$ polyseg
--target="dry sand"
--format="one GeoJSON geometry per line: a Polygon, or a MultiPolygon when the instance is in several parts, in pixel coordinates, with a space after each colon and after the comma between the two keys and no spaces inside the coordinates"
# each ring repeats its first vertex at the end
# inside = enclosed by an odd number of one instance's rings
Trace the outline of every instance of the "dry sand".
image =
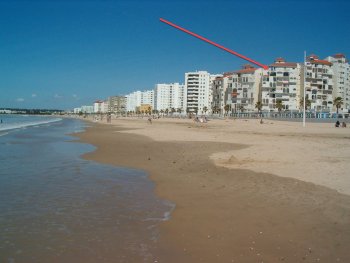
{"type": "Polygon", "coordinates": [[[161,235],[156,249],[153,253],[157,262],[350,262],[350,129],[334,128],[332,124],[314,124],[308,123],[306,128],[302,128],[300,123],[268,121],[261,125],[257,120],[213,120],[206,123],[194,123],[190,120],[168,119],[153,120],[153,124],[148,124],[146,119],[117,119],[110,125],[94,125],[84,133],[80,134],[81,139],[97,146],[97,151],[85,155],[85,158],[116,165],[144,169],[156,183],[156,191],[158,195],[175,203],[176,207],[170,220],[161,224],[161,235]]]}

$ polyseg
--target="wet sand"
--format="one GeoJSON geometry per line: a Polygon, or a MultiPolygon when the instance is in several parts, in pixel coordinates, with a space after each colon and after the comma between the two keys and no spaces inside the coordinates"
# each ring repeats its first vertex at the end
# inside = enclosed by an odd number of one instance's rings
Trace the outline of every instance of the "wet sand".
{"type": "Polygon", "coordinates": [[[266,121],[262,126],[255,120],[218,120],[203,124],[194,123],[189,120],[154,120],[151,126],[145,119],[113,120],[113,125],[95,124],[80,135],[81,140],[96,145],[97,151],[84,155],[84,158],[115,165],[142,169],[148,172],[151,178],[156,184],[156,192],[160,197],[176,203],[176,208],[173,212],[170,220],[161,224],[161,234],[153,254],[155,262],[347,262],[350,258],[350,190],[348,177],[350,154],[350,129],[336,129],[327,124],[309,124],[306,129],[299,128],[298,123],[283,123],[266,121]]]}

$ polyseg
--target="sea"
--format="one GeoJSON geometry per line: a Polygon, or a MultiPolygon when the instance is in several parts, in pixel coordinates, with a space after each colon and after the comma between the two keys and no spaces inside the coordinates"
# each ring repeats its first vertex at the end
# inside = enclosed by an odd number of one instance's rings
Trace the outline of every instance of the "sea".
{"type": "Polygon", "coordinates": [[[154,195],[154,184],[144,171],[106,165],[82,159],[81,155],[95,150],[94,146],[80,142],[72,134],[84,131],[89,124],[77,119],[22,115],[0,115],[0,197],[0,262],[16,263],[21,262],[129,262],[157,262],[156,248],[159,235],[159,224],[168,218],[175,205],[154,195]]]}

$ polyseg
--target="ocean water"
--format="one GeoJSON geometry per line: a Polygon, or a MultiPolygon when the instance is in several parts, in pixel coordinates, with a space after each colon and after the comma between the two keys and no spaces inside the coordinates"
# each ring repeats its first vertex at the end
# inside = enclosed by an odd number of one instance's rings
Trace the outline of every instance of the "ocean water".
{"type": "Polygon", "coordinates": [[[24,116],[2,116],[0,139],[0,262],[155,262],[157,257],[153,252],[157,243],[159,223],[166,220],[174,205],[159,199],[153,194],[154,186],[143,171],[115,167],[80,159],[81,154],[95,150],[92,145],[75,142],[76,138],[66,134],[82,131],[86,124],[78,120],[70,119],[32,117],[24,116]]]}

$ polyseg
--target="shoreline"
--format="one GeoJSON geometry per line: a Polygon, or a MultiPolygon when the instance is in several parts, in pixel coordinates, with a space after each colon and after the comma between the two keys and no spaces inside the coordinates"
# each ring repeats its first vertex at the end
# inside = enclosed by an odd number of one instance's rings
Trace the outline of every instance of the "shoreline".
{"type": "MultiPolygon", "coordinates": [[[[97,124],[87,128],[86,132],[77,135],[82,141],[95,145],[96,151],[82,156],[93,161],[145,170],[156,184],[156,194],[176,204],[170,220],[162,223],[160,228],[161,234],[154,254],[158,262],[281,262],[314,262],[318,260],[325,262],[345,262],[350,256],[346,244],[350,243],[350,197],[325,187],[291,178],[277,176],[270,173],[259,173],[253,169],[262,170],[267,160],[261,160],[252,170],[245,167],[241,160],[237,162],[245,152],[251,152],[254,146],[248,144],[244,145],[225,140],[227,124],[225,120],[209,122],[206,126],[184,120],[154,121],[152,125],[147,125],[146,120],[131,120],[117,119],[110,125],[97,124]]],[[[232,130],[238,141],[245,142],[246,135],[263,136],[254,129],[249,130],[243,122],[236,121],[244,132],[232,130]]],[[[288,122],[286,127],[279,127],[269,133],[271,137],[281,136],[284,141],[290,139],[288,122]]],[[[328,136],[331,131],[321,132],[317,128],[305,138],[321,139],[328,136]]],[[[347,140],[347,134],[342,132],[338,140],[347,140]]],[[[262,134],[268,125],[258,126],[262,134]]],[[[294,129],[293,134],[298,137],[299,131],[294,129]]],[[[289,165],[284,164],[287,170],[289,165]]]]}

